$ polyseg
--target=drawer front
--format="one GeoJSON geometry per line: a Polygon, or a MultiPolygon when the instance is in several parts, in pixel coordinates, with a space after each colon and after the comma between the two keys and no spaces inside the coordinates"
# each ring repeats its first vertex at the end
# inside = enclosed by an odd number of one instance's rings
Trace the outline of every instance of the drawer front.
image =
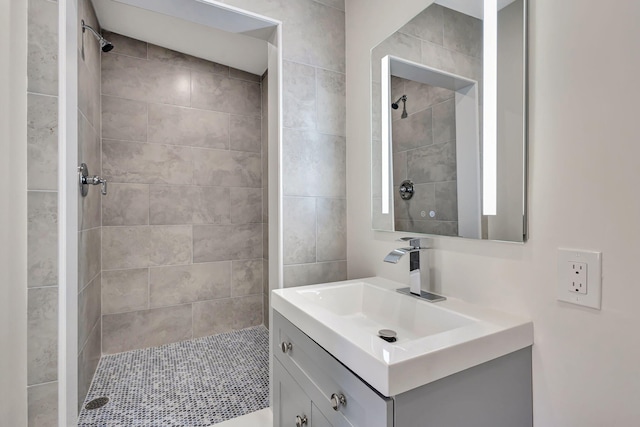
{"type": "MultiPolygon", "coordinates": [[[[306,395],[302,389],[286,371],[278,361],[274,361],[274,425],[281,427],[296,427],[296,417],[311,419],[311,399],[306,395]]],[[[305,425],[310,426],[310,421],[305,425]]]]}
{"type": "Polygon", "coordinates": [[[295,378],[330,424],[335,427],[365,426],[370,427],[391,427],[393,420],[393,400],[379,394],[280,314],[274,310],[274,353],[285,369],[295,378]],[[333,409],[331,399],[332,394],[345,396],[346,404],[341,404],[337,410],[333,409]],[[290,348],[285,347],[286,352],[282,352],[281,343],[291,344],[290,348]]]}

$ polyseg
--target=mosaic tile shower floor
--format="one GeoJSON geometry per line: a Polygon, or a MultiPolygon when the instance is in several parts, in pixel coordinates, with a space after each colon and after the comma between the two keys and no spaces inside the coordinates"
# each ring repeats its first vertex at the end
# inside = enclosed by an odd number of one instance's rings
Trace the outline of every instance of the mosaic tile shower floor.
{"type": "Polygon", "coordinates": [[[88,411],[83,408],[78,421],[78,427],[151,426],[155,427],[176,426],[187,427],[208,426],[268,407],[269,391],[268,372],[269,368],[268,331],[263,325],[219,335],[151,348],[102,357],[85,403],[100,396],[107,396],[111,401],[100,409],[88,411]]]}

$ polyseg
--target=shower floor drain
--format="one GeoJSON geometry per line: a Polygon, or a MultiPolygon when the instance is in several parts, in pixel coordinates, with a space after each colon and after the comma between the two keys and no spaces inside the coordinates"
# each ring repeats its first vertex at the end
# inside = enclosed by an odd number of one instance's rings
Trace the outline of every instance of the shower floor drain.
{"type": "Polygon", "coordinates": [[[104,406],[109,402],[109,398],[105,397],[100,397],[90,401],[85,405],[85,409],[89,410],[93,410],[98,409],[104,406]]]}

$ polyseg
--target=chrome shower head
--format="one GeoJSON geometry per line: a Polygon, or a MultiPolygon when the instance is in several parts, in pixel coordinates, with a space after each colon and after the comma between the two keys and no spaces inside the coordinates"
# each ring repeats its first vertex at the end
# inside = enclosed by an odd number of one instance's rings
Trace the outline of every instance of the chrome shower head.
{"type": "Polygon", "coordinates": [[[101,49],[103,52],[107,52],[111,51],[114,47],[112,43],[107,40],[94,29],[90,26],[85,24],[84,20],[81,21],[82,29],[83,33],[88,29],[96,38],[99,41],[101,49]]]}
{"type": "Polygon", "coordinates": [[[408,117],[408,115],[406,109],[406,103],[407,97],[406,95],[402,95],[397,101],[391,104],[391,107],[396,111],[399,107],[399,102],[402,101],[403,103],[403,111],[401,115],[402,120],[403,119],[408,117]]]}

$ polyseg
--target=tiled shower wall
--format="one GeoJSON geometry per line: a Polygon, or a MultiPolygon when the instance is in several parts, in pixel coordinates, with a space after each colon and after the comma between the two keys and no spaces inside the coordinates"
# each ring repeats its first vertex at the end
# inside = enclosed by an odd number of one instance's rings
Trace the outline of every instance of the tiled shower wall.
{"type": "Polygon", "coordinates": [[[58,70],[57,66],[58,22],[58,3],[46,0],[28,0],[28,109],[27,113],[28,159],[27,169],[28,209],[28,330],[27,348],[28,354],[27,366],[28,372],[28,417],[30,426],[57,426],[57,318],[58,312],[57,197],[58,181],[57,177],[58,129],[58,70]]]}
{"type": "Polygon", "coordinates": [[[102,173],[109,183],[109,194],[103,199],[102,212],[103,238],[102,245],[103,353],[114,353],[173,342],[263,324],[263,189],[261,125],[262,119],[260,76],[255,75],[115,34],[106,34],[117,48],[102,56],[102,173]]]}
{"type": "Polygon", "coordinates": [[[263,232],[263,324],[268,327],[269,323],[269,266],[268,262],[269,258],[269,253],[268,248],[269,244],[268,231],[269,217],[268,202],[269,198],[268,185],[268,94],[268,71],[261,77],[262,121],[261,134],[262,168],[262,174],[263,178],[262,183],[262,221],[264,225],[263,232]]]}
{"type": "Polygon", "coordinates": [[[444,235],[458,235],[456,163],[455,92],[450,90],[392,76],[391,83],[391,97],[394,101],[406,94],[408,117],[402,118],[403,105],[400,101],[398,110],[392,110],[392,134],[394,185],[393,192],[394,200],[395,230],[444,235]],[[403,200],[399,193],[400,183],[408,178],[414,183],[414,193],[411,199],[403,200]]]}

